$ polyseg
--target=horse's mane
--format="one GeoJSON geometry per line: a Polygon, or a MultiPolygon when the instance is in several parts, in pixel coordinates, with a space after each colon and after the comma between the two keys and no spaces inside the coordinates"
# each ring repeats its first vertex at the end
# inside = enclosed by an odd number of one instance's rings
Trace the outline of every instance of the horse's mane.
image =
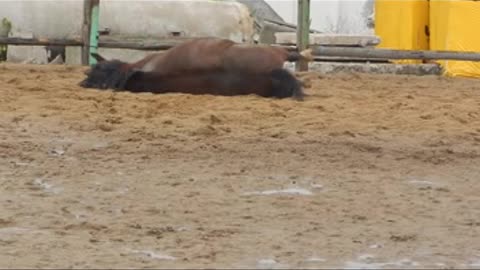
{"type": "Polygon", "coordinates": [[[127,81],[130,75],[128,70],[122,69],[122,66],[126,65],[126,63],[118,60],[111,60],[109,61],[104,61],[100,62],[93,66],[90,70],[86,72],[87,78],[81,82],[80,81],[80,86],[87,88],[110,89],[122,89],[127,81]]]}

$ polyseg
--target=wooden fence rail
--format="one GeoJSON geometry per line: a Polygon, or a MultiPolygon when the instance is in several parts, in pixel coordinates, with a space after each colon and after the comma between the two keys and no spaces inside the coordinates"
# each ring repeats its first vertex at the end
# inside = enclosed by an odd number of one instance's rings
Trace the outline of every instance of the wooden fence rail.
{"type": "MultiPolygon", "coordinates": [[[[134,39],[130,38],[128,39],[120,37],[105,37],[99,37],[98,47],[104,48],[125,49],[156,51],[166,50],[170,48],[192,39],[183,37],[173,38],[147,39],[134,39]]],[[[30,38],[0,37],[0,45],[38,46],[71,46],[73,47],[84,46],[84,42],[80,38],[74,39],[60,39],[38,38],[30,38]]],[[[285,48],[290,51],[295,51],[297,46],[279,45],[271,45],[273,46],[285,48]]]]}
{"type": "MultiPolygon", "coordinates": [[[[191,39],[192,38],[165,38],[153,40],[151,39],[130,39],[111,37],[100,37],[98,43],[98,47],[108,48],[125,49],[148,50],[165,50],[191,39]]],[[[84,42],[81,38],[75,39],[60,39],[38,38],[30,38],[0,37],[0,45],[11,45],[34,46],[84,46],[84,42]]]]}

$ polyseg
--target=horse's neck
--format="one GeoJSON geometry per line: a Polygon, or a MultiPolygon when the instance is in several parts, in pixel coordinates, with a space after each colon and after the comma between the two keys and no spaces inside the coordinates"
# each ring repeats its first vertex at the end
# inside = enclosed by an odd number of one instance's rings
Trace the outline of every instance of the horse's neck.
{"type": "Polygon", "coordinates": [[[145,72],[151,72],[156,70],[161,64],[165,55],[165,53],[156,53],[148,55],[146,57],[130,65],[134,68],[141,70],[145,72]]]}
{"type": "Polygon", "coordinates": [[[125,90],[133,91],[134,92],[138,92],[147,91],[151,86],[155,84],[155,81],[153,81],[153,77],[149,76],[149,74],[147,73],[141,72],[137,72],[131,76],[127,80],[125,84],[125,90]]]}

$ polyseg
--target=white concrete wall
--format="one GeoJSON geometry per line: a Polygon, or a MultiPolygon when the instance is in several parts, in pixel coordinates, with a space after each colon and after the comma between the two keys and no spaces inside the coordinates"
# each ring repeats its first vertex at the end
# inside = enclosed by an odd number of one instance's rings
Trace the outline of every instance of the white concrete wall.
{"type": "Polygon", "coordinates": [[[148,36],[152,37],[167,36],[172,32],[180,31],[191,37],[210,36],[214,36],[226,38],[240,42],[248,42],[252,41],[254,30],[254,23],[247,8],[241,4],[235,2],[187,0],[165,1],[101,1],[101,26],[111,28],[113,34],[118,33],[130,36],[144,37],[148,36]]]}
{"type": "MultiPolygon", "coordinates": [[[[170,36],[171,32],[182,32],[187,36],[193,37],[212,36],[230,39],[237,42],[253,42],[254,34],[254,21],[245,5],[235,2],[200,0],[167,0],[145,1],[105,0],[100,2],[100,29],[111,28],[111,35],[117,35],[135,38],[148,37],[158,38],[170,36]]],[[[13,23],[12,36],[23,37],[74,38],[81,38],[81,32],[83,16],[83,0],[0,0],[0,19],[5,17],[13,23]]],[[[21,61],[32,58],[31,47],[21,47],[9,46],[9,59],[16,61],[21,61]]],[[[144,52],[130,52],[124,55],[129,58],[139,58],[144,52]]],[[[36,53],[38,60],[41,63],[45,62],[44,56],[36,53]]]]}
{"type": "Polygon", "coordinates": [[[14,0],[7,0],[5,1],[0,1],[0,18],[4,17],[11,21],[13,25],[12,31],[15,36],[23,36],[27,37],[37,32],[41,36],[63,38],[67,37],[80,36],[80,31],[82,23],[83,6],[82,1],[56,1],[46,0],[36,1],[14,0]]]}
{"type": "MultiPolygon", "coordinates": [[[[100,2],[100,28],[111,28],[112,34],[125,35],[132,37],[162,37],[167,36],[173,31],[183,31],[190,36],[215,36],[227,38],[237,41],[251,41],[253,34],[253,21],[250,17],[248,9],[241,4],[234,2],[187,0],[138,1],[109,0],[100,2]]],[[[37,0],[33,1],[19,0],[0,1],[0,18],[6,17],[13,23],[13,33],[33,33],[37,36],[54,38],[77,37],[81,36],[81,29],[83,14],[83,0],[37,0]]]]}
{"type": "MultiPolygon", "coordinates": [[[[329,33],[360,34],[373,34],[373,30],[368,28],[364,21],[363,11],[367,0],[311,0],[311,6],[310,10],[312,22],[311,28],[321,31],[329,33]]],[[[266,0],[279,15],[282,16],[285,21],[296,24],[297,20],[297,0],[266,0]]]]}

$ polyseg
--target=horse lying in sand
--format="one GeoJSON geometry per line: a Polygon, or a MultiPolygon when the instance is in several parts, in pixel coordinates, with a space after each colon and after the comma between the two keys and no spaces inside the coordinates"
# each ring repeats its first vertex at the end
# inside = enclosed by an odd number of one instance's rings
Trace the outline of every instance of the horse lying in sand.
{"type": "Polygon", "coordinates": [[[134,92],[167,93],[185,93],[197,95],[201,94],[205,94],[226,96],[249,95],[257,95],[263,97],[285,98],[292,97],[298,100],[303,100],[304,95],[301,84],[291,73],[284,69],[275,69],[270,72],[258,74],[237,72],[233,71],[215,71],[191,72],[175,75],[164,75],[154,72],[133,71],[129,74],[127,79],[120,85],[118,85],[118,90],[134,92]]]}
{"type": "MultiPolygon", "coordinates": [[[[268,46],[238,44],[227,39],[211,38],[198,38],[183,43],[172,48],[163,53],[151,54],[134,63],[127,63],[117,60],[107,60],[99,55],[94,55],[99,63],[86,72],[87,78],[81,82],[81,86],[90,88],[127,90],[122,88],[127,82],[133,73],[143,72],[144,75],[151,72],[150,79],[154,76],[160,76],[165,79],[169,76],[179,76],[185,74],[189,76],[190,86],[194,86],[192,82],[204,82],[208,72],[212,72],[209,79],[218,83],[213,85],[220,88],[228,85],[215,77],[222,75],[239,80],[243,76],[244,80],[255,76],[271,76],[272,72],[281,70],[286,61],[296,61],[303,59],[309,61],[313,59],[308,51],[300,52],[290,52],[284,48],[268,46]]],[[[172,81],[180,82],[179,77],[173,77],[168,84],[173,86],[172,81]]],[[[230,86],[241,87],[238,83],[231,83],[230,86]]],[[[198,86],[201,88],[206,89],[203,84],[198,86]]],[[[182,93],[189,90],[181,89],[182,93]]],[[[174,87],[170,91],[175,91],[174,87]]]]}

